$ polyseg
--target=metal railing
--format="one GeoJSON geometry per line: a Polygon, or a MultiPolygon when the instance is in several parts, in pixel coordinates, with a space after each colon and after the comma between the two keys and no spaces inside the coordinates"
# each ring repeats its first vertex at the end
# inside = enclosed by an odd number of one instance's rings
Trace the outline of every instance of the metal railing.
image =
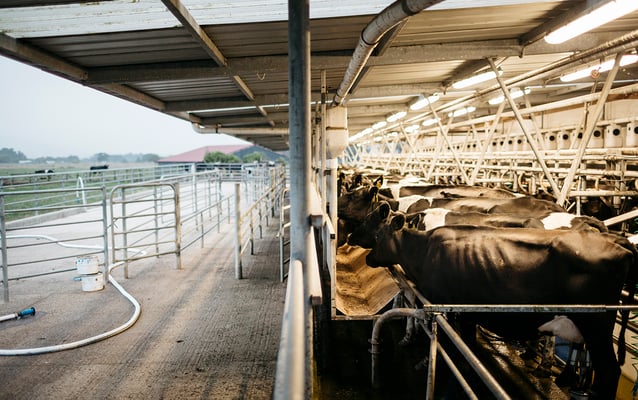
{"type": "MultiPolygon", "coordinates": [[[[235,213],[232,208],[235,197],[232,193],[230,177],[215,170],[196,172],[194,168],[184,169],[177,175],[160,177],[149,182],[113,186],[108,192],[106,186],[26,191],[0,191],[0,242],[2,253],[2,281],[5,301],[9,300],[9,281],[31,277],[73,271],[76,258],[101,253],[105,277],[108,277],[108,265],[116,260],[127,263],[135,260],[175,253],[178,269],[181,264],[181,253],[187,248],[199,242],[202,246],[205,236],[220,229],[223,222],[230,224],[235,213]],[[15,208],[6,209],[7,199],[23,196],[43,198],[58,192],[83,198],[92,198],[92,202],[42,206],[31,208],[16,208],[16,204],[34,204],[27,202],[11,202],[15,208]],[[32,217],[11,221],[11,216],[38,213],[32,217]]],[[[261,221],[274,214],[274,207],[278,204],[276,195],[281,189],[265,191],[264,186],[285,184],[284,168],[250,164],[249,168],[240,169],[241,173],[232,176],[242,180],[247,202],[257,197],[258,193],[267,193],[257,199],[260,206],[242,205],[251,222],[246,224],[250,229],[261,228],[261,221]],[[254,215],[260,216],[257,223],[254,215]]]]}
{"type": "Polygon", "coordinates": [[[428,360],[428,376],[426,392],[426,399],[432,399],[434,395],[434,384],[437,355],[440,355],[469,398],[478,398],[471,387],[460,372],[458,368],[438,339],[439,334],[445,334],[454,346],[473,369],[481,380],[496,398],[503,399],[510,399],[511,397],[477,357],[447,320],[444,314],[452,312],[529,312],[533,313],[544,312],[550,313],[583,312],[603,312],[611,310],[637,310],[638,306],[606,305],[539,305],[529,304],[469,305],[465,304],[451,305],[432,304],[426,297],[421,294],[405,276],[400,267],[395,265],[390,271],[401,288],[402,292],[412,294],[402,298],[410,308],[393,308],[387,311],[374,321],[371,343],[371,385],[377,388],[380,384],[379,367],[380,333],[384,324],[391,319],[404,318],[414,318],[427,335],[430,341],[430,350],[428,360]],[[416,302],[417,298],[420,304],[416,302]]]}
{"type": "Polygon", "coordinates": [[[254,247],[255,231],[258,230],[259,238],[263,238],[263,225],[268,226],[270,218],[275,218],[275,207],[282,203],[280,199],[283,194],[286,184],[285,171],[281,170],[271,170],[267,180],[265,175],[252,174],[255,180],[252,185],[253,191],[253,202],[242,211],[241,204],[241,193],[239,183],[235,184],[235,227],[235,276],[238,280],[243,278],[242,265],[242,256],[250,244],[250,254],[254,255],[254,247]],[[263,193],[261,196],[257,197],[257,193],[263,193]]]}
{"type": "Polygon", "coordinates": [[[77,189],[49,189],[42,191],[4,192],[0,191],[0,243],[2,250],[2,270],[3,298],[5,302],[9,302],[9,282],[17,280],[47,275],[57,274],[75,269],[75,258],[93,255],[102,255],[106,265],[108,258],[107,243],[108,243],[106,211],[106,191],[104,187],[80,189],[84,193],[95,193],[101,200],[90,205],[50,206],[37,208],[49,214],[49,218],[34,217],[8,223],[11,215],[29,213],[37,210],[32,208],[21,209],[17,208],[9,210],[5,207],[7,198],[23,195],[47,195],[74,192],[77,189]],[[70,215],[78,215],[71,221],[62,218],[70,215]]]}
{"type": "Polygon", "coordinates": [[[279,253],[280,275],[280,281],[283,282],[289,274],[285,269],[285,264],[289,265],[290,259],[289,254],[290,250],[290,216],[289,212],[290,208],[290,199],[288,195],[289,190],[285,188],[281,196],[280,205],[279,228],[278,234],[279,242],[279,253]]]}

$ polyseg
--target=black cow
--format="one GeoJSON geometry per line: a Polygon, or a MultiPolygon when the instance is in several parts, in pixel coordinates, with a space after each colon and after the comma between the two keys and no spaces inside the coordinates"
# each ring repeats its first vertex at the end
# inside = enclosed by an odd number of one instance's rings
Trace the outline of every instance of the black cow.
{"type": "MultiPolygon", "coordinates": [[[[527,228],[499,228],[465,225],[440,227],[426,232],[404,228],[405,218],[400,214],[390,218],[380,218],[377,226],[368,225],[370,243],[357,242],[354,234],[350,237],[351,243],[372,249],[365,259],[370,267],[388,267],[399,263],[419,290],[434,304],[550,304],[559,305],[582,304],[618,304],[624,287],[628,292],[627,302],[632,301],[638,279],[638,253],[635,247],[624,238],[613,234],[588,231],[531,229],[527,228]]],[[[617,361],[613,348],[613,333],[616,317],[616,310],[600,313],[565,313],[580,330],[590,353],[595,376],[592,388],[592,396],[603,399],[614,399],[620,374],[619,362],[624,362],[624,336],[629,312],[622,311],[622,329],[619,335],[619,353],[617,361]]],[[[539,326],[553,318],[551,313],[465,313],[462,318],[466,326],[479,324],[504,337],[526,340],[535,338],[539,326]]]]}
{"type": "Polygon", "coordinates": [[[424,230],[430,230],[440,226],[449,225],[485,225],[497,227],[520,227],[544,229],[572,229],[576,230],[587,229],[600,232],[608,232],[608,229],[603,222],[593,217],[587,216],[580,216],[566,212],[540,211],[536,213],[536,216],[529,216],[527,211],[523,211],[514,213],[486,213],[473,211],[465,212],[452,211],[444,208],[431,208],[420,212],[422,216],[422,223],[418,226],[424,230]]]}
{"type": "Polygon", "coordinates": [[[362,222],[367,214],[377,207],[380,201],[386,201],[396,211],[398,207],[398,202],[390,198],[380,194],[378,186],[362,186],[356,189],[339,196],[337,204],[338,208],[338,232],[337,245],[340,246],[346,243],[348,236],[356,226],[362,222]]]}
{"type": "Polygon", "coordinates": [[[90,166],[90,171],[94,171],[107,170],[109,167],[109,165],[105,165],[107,164],[103,165],[100,165],[90,166]]]}
{"type": "Polygon", "coordinates": [[[421,195],[426,197],[447,198],[470,197],[501,198],[513,198],[522,196],[513,192],[499,188],[491,188],[479,186],[461,185],[448,185],[434,184],[432,185],[413,185],[401,186],[399,189],[399,197],[414,195],[421,195]]]}
{"type": "Polygon", "coordinates": [[[564,208],[555,203],[550,201],[537,199],[530,196],[524,196],[513,198],[489,198],[479,197],[457,198],[424,198],[413,203],[407,208],[406,212],[411,213],[424,210],[430,208],[445,208],[453,211],[466,212],[473,212],[515,214],[521,217],[535,217],[550,212],[566,212],[564,208]]]}

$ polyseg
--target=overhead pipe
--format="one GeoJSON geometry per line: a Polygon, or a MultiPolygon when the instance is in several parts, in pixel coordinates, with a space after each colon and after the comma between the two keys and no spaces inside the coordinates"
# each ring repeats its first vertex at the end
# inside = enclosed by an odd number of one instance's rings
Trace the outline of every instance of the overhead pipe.
{"type": "MultiPolygon", "coordinates": [[[[536,79],[541,78],[553,73],[557,70],[567,68],[577,63],[587,63],[609,55],[616,54],[620,52],[632,50],[638,47],[638,30],[633,31],[588,50],[582,51],[544,66],[520,75],[505,81],[505,84],[509,87],[523,84],[532,79],[536,79]]],[[[471,95],[440,105],[436,111],[445,111],[459,106],[463,106],[488,94],[500,88],[499,84],[479,91],[471,95]]]]}
{"type": "Polygon", "coordinates": [[[365,66],[372,53],[384,35],[395,26],[404,20],[421,11],[442,2],[444,0],[401,0],[393,3],[376,16],[364,29],[361,34],[358,45],[355,49],[343,79],[339,86],[333,99],[333,106],[337,106],[342,105],[351,88],[365,66]]]}
{"type": "Polygon", "coordinates": [[[193,131],[202,134],[207,134],[214,133],[219,134],[223,133],[230,134],[272,134],[289,135],[289,128],[273,128],[269,127],[257,128],[230,128],[217,126],[213,127],[205,127],[195,122],[191,123],[193,131]]]}

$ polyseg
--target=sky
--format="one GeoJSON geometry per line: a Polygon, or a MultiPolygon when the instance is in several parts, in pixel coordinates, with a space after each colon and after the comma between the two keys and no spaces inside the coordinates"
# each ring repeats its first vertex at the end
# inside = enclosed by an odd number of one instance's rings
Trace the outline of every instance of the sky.
{"type": "Polygon", "coordinates": [[[164,157],[178,154],[205,146],[247,143],[241,140],[225,134],[199,134],[193,130],[190,123],[132,103],[64,79],[0,55],[0,148],[8,148],[24,153],[28,159],[46,156],[60,157],[75,156],[85,158],[101,152],[114,155],[133,153],[152,153],[164,157]]]}

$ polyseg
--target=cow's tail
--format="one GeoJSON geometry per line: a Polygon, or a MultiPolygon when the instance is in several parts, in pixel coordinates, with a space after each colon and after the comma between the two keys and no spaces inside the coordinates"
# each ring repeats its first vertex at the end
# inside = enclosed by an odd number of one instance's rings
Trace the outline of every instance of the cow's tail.
{"type": "MultiPolygon", "coordinates": [[[[634,297],[636,293],[636,289],[638,284],[638,251],[634,245],[628,241],[624,247],[628,247],[631,251],[633,255],[633,261],[630,266],[625,283],[622,295],[622,305],[635,305],[636,303],[634,297]]],[[[618,338],[618,353],[617,355],[619,364],[622,365],[625,361],[626,351],[625,334],[630,314],[630,310],[621,310],[621,327],[618,338]]]]}

